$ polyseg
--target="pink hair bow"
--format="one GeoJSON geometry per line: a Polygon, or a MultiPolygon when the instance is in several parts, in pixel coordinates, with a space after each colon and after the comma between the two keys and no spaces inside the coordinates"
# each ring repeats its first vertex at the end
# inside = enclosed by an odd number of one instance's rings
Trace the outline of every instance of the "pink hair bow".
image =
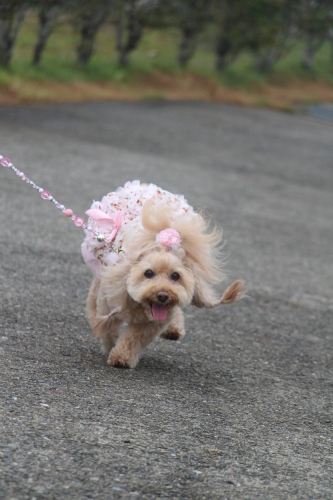
{"type": "Polygon", "coordinates": [[[114,218],[111,217],[100,209],[91,209],[85,212],[85,213],[102,227],[112,230],[110,235],[108,239],[108,243],[113,242],[116,237],[118,232],[122,225],[123,220],[121,211],[117,212],[114,218]]]}
{"type": "Polygon", "coordinates": [[[171,228],[166,228],[168,229],[163,230],[156,235],[156,241],[162,245],[176,249],[180,246],[181,241],[181,237],[179,233],[175,230],[171,228]]]}

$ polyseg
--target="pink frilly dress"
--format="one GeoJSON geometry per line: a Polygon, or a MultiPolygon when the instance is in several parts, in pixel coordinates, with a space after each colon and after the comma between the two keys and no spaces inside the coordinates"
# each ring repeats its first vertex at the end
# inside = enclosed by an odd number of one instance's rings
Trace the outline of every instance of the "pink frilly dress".
{"type": "MultiPolygon", "coordinates": [[[[176,195],[162,189],[153,184],[142,184],[138,180],[127,182],[124,187],[120,187],[114,192],[108,194],[100,201],[93,203],[90,210],[86,212],[89,216],[88,227],[85,231],[86,236],[82,246],[82,255],[85,262],[96,275],[101,265],[112,265],[116,263],[121,255],[127,255],[126,241],[133,240],[137,234],[143,230],[141,215],[143,204],[149,199],[153,198],[156,206],[160,203],[168,205],[173,219],[185,212],[193,212],[193,208],[189,206],[183,195],[176,195]]],[[[162,244],[168,244],[165,240],[175,238],[171,229],[162,232],[158,236],[162,244]]]]}

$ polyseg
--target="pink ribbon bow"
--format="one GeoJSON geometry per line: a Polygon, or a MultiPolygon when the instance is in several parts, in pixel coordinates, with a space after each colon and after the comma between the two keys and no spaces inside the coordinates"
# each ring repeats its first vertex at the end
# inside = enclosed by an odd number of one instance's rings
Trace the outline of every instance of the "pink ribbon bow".
{"type": "Polygon", "coordinates": [[[179,233],[175,230],[171,228],[166,228],[168,229],[163,230],[159,233],[158,233],[156,237],[156,241],[165,246],[174,248],[174,249],[178,248],[181,242],[181,237],[179,233]]]}
{"type": "Polygon", "coordinates": [[[91,209],[85,212],[90,218],[97,222],[99,226],[112,230],[110,235],[107,241],[108,243],[113,242],[116,237],[118,232],[122,225],[123,220],[121,211],[117,212],[114,218],[110,216],[101,210],[99,209],[91,209]]]}

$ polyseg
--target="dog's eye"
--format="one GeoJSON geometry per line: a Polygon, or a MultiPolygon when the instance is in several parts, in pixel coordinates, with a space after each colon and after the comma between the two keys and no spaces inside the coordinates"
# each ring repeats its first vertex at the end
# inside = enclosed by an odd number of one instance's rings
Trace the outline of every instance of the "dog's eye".
{"type": "Polygon", "coordinates": [[[144,276],[149,279],[153,278],[155,275],[155,273],[151,270],[147,270],[146,272],[145,270],[144,276]]]}
{"type": "Polygon", "coordinates": [[[174,281],[178,281],[180,279],[180,275],[176,272],[175,272],[171,275],[171,279],[174,281]]]}

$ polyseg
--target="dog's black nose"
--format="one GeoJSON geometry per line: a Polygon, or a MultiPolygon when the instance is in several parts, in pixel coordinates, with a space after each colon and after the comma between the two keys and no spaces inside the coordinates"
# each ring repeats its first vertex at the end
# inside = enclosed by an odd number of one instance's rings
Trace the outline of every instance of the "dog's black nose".
{"type": "Polygon", "coordinates": [[[160,303],[164,303],[167,302],[169,298],[169,294],[168,293],[164,291],[161,291],[157,293],[157,298],[160,303]]]}

